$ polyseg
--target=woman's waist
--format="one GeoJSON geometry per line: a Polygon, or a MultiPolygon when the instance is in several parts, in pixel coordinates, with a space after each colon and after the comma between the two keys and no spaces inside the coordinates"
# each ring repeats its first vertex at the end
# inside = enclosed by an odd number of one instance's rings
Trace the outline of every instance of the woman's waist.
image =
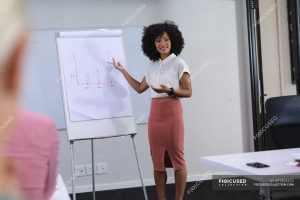
{"type": "Polygon", "coordinates": [[[155,97],[151,98],[151,101],[158,101],[162,102],[167,101],[180,101],[180,98],[172,96],[158,96],[160,97],[155,97]]]}
{"type": "Polygon", "coordinates": [[[179,113],[183,112],[182,111],[182,107],[181,102],[179,98],[169,97],[161,97],[159,98],[152,98],[151,103],[151,108],[150,115],[161,115],[159,116],[171,115],[179,113]]]}
{"type": "Polygon", "coordinates": [[[168,107],[181,106],[181,102],[180,98],[169,96],[165,96],[163,97],[159,97],[151,98],[151,107],[155,106],[156,107],[168,107]]]}

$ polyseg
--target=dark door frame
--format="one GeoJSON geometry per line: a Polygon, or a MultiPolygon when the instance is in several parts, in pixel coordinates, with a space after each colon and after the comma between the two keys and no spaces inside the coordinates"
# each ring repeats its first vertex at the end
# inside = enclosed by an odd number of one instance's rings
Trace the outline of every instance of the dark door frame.
{"type": "Polygon", "coordinates": [[[259,7],[258,0],[247,0],[246,4],[247,16],[248,37],[249,49],[250,73],[251,87],[252,105],[253,125],[254,147],[254,151],[259,151],[266,150],[266,134],[261,133],[261,131],[265,125],[265,119],[264,92],[263,79],[262,62],[261,45],[260,28],[259,11],[259,7]]]}
{"type": "Polygon", "coordinates": [[[291,70],[292,83],[296,84],[297,93],[299,96],[300,92],[300,41],[300,37],[299,33],[300,25],[300,14],[299,16],[300,10],[300,1],[298,0],[287,0],[288,21],[289,25],[289,34],[290,48],[290,52],[291,58],[290,56],[291,70]]]}

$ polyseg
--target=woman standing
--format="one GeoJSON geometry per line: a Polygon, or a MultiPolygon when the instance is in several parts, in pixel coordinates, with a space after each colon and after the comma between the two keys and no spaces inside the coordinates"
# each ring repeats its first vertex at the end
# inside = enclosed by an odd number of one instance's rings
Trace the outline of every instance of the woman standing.
{"type": "Polygon", "coordinates": [[[124,76],[133,89],[140,93],[142,93],[150,87],[151,104],[151,108],[148,125],[148,134],[150,147],[154,170],[154,177],[159,200],[165,200],[165,191],[167,176],[165,168],[170,167],[174,168],[176,192],[176,200],[183,200],[186,182],[187,172],[184,157],[184,129],[182,108],[180,98],[191,97],[192,93],[189,68],[181,58],[177,57],[182,51],[184,44],[184,40],[181,33],[175,24],[168,22],[154,24],[144,28],[142,43],[142,49],[144,53],[152,62],[152,66],[148,69],[146,74],[141,82],[134,79],[125,69],[121,64],[113,59],[113,64],[124,76]]]}

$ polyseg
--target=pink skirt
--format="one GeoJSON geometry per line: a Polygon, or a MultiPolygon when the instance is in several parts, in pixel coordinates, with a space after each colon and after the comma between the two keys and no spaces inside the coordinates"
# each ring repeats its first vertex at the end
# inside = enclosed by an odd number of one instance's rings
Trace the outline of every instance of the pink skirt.
{"type": "Polygon", "coordinates": [[[148,133],[150,148],[153,164],[154,170],[164,172],[166,167],[171,167],[175,170],[181,170],[186,168],[184,157],[184,132],[183,113],[180,99],[171,97],[167,98],[152,98],[151,107],[148,125],[148,133]]]}

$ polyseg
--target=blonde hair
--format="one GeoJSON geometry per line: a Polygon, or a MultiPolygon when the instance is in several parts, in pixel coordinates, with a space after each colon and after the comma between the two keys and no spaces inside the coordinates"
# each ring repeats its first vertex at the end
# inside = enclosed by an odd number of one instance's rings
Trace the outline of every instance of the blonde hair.
{"type": "Polygon", "coordinates": [[[3,70],[8,61],[8,60],[11,55],[12,51],[16,48],[16,44],[19,38],[23,32],[25,26],[25,22],[24,17],[22,10],[22,6],[20,0],[0,0],[0,70],[3,70]]]}

